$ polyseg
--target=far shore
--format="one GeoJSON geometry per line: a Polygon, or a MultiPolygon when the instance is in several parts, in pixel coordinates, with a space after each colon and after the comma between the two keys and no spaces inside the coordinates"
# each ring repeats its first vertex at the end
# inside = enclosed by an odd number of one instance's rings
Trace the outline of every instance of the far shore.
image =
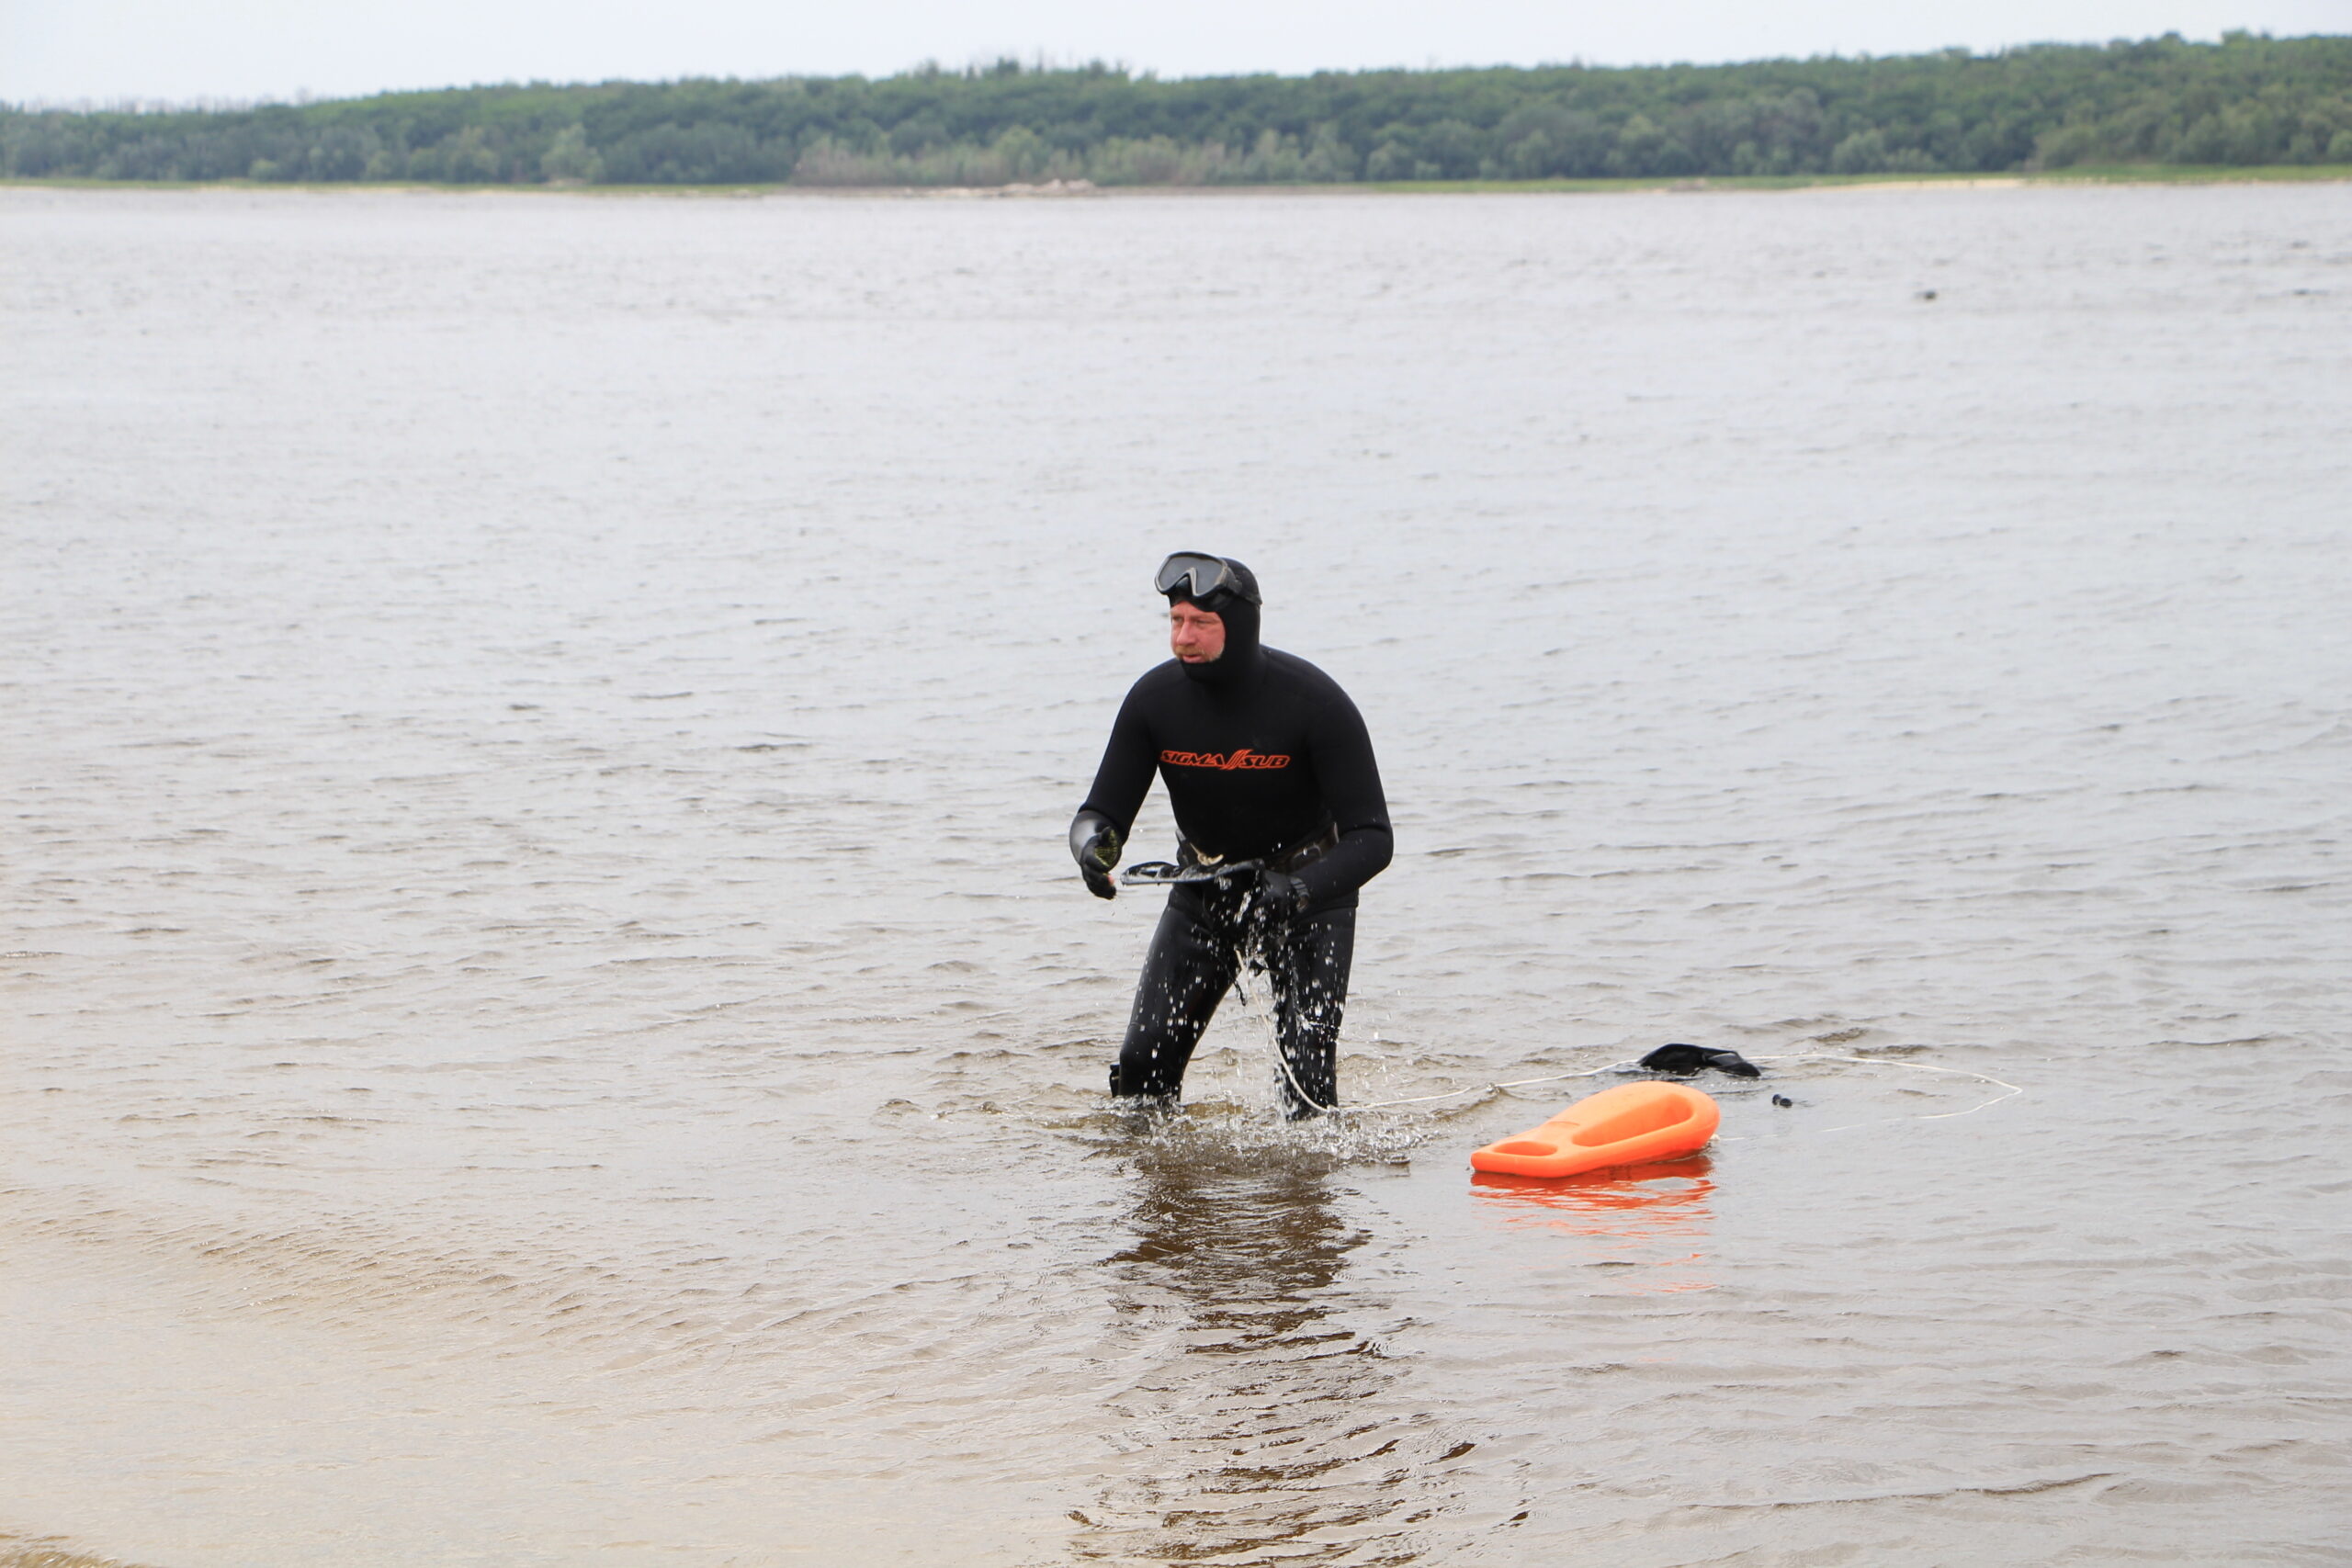
{"type": "Polygon", "coordinates": [[[787,183],[714,185],[590,185],[568,180],[537,185],[419,182],[164,181],[0,177],[0,188],[103,190],[296,191],[314,194],[360,192],[401,194],[768,198],[1063,200],[1108,198],[1379,195],[1688,194],[1850,190],[2011,189],[2030,186],[2352,183],[2352,164],[2248,165],[2115,165],[2013,173],[1750,175],[1625,178],[1255,184],[1096,186],[1084,180],[998,186],[825,186],[787,183]]]}

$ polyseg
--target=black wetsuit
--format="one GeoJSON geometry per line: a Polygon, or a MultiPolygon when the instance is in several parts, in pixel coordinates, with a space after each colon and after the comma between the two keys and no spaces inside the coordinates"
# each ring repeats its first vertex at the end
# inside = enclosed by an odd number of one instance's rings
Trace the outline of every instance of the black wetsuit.
{"type": "Polygon", "coordinates": [[[1205,666],[1170,660],[1141,677],[1125,698],[1081,815],[1107,819],[1125,840],[1155,773],[1164,781],[1183,841],[1180,857],[1188,863],[1262,859],[1304,885],[1304,910],[1278,918],[1261,916],[1250,877],[1172,887],[1146,960],[1112,1086],[1114,1094],[1170,1096],[1179,1092],[1190,1054],[1246,957],[1267,972],[1286,1069],[1283,1089],[1293,1115],[1337,1104],[1335,1052],[1351,957],[1358,888],[1389,863],[1393,839],[1376,762],[1361,715],[1338,683],[1305,660],[1258,645],[1257,605],[1229,602],[1215,607],[1226,621],[1226,651],[1205,666]]]}

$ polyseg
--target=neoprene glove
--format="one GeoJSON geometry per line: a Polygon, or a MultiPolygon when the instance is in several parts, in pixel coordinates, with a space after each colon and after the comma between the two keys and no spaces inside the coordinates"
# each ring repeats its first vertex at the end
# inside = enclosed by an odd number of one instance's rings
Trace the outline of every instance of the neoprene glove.
{"type": "Polygon", "coordinates": [[[1258,889],[1258,907],[1268,918],[1285,920],[1304,914],[1312,901],[1306,884],[1296,876],[1271,868],[1261,873],[1258,889]]]}
{"type": "Polygon", "coordinates": [[[1109,874],[1120,859],[1123,846],[1120,832],[1108,818],[1094,811],[1081,811],[1070,825],[1069,840],[1071,852],[1088,888],[1095,897],[1108,900],[1115,897],[1116,886],[1109,874]]]}

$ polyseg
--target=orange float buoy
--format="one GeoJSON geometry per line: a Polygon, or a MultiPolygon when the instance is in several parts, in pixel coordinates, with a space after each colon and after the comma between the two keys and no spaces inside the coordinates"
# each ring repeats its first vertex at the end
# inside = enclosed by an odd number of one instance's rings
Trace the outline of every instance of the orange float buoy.
{"type": "Polygon", "coordinates": [[[1487,1145],[1471,1155],[1472,1167],[1478,1171],[1549,1178],[1682,1157],[1698,1152],[1711,1140],[1720,1122],[1720,1109],[1708,1095],[1677,1083],[1644,1081],[1616,1086],[1572,1104],[1530,1132],[1487,1145]]]}

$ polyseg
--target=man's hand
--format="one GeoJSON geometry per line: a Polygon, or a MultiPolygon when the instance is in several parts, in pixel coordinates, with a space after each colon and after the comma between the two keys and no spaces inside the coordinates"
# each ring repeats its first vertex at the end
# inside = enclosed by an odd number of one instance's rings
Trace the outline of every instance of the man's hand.
{"type": "Polygon", "coordinates": [[[1109,874],[1120,859],[1123,847],[1121,836],[1115,826],[1099,813],[1082,810],[1071,825],[1069,835],[1070,849],[1088,889],[1100,899],[1114,898],[1117,887],[1109,874]]]}
{"type": "Polygon", "coordinates": [[[1261,873],[1257,894],[1259,910],[1264,918],[1276,921],[1286,921],[1305,913],[1312,898],[1306,886],[1299,877],[1276,870],[1269,869],[1261,873]]]}

